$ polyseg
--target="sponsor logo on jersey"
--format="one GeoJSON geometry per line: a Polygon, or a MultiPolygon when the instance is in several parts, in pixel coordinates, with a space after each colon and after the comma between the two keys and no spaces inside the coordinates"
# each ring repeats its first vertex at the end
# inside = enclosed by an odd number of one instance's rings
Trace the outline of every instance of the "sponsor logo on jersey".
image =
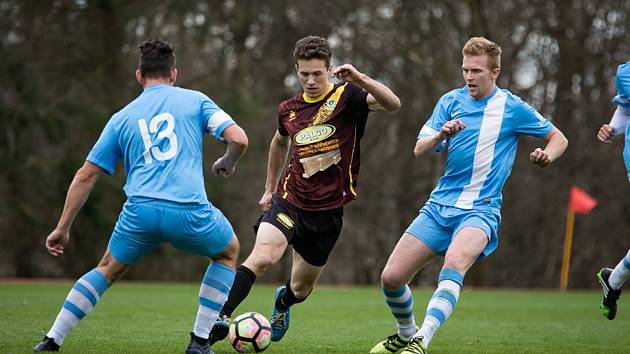
{"type": "Polygon", "coordinates": [[[299,146],[304,145],[316,143],[324,140],[329,137],[334,133],[336,129],[334,126],[327,124],[318,125],[310,126],[301,130],[295,134],[294,139],[295,144],[299,146]]]}
{"type": "Polygon", "coordinates": [[[344,91],[347,84],[342,85],[344,86],[339,86],[332,94],[325,103],[321,105],[318,111],[312,119],[311,126],[319,125],[326,122],[333,117],[333,113],[344,91]]]}
{"type": "Polygon", "coordinates": [[[296,117],[296,112],[292,110],[291,110],[289,114],[289,116],[288,120],[291,121],[295,119],[296,117]]]}
{"type": "Polygon", "coordinates": [[[283,213],[278,213],[276,217],[276,220],[279,222],[288,229],[289,229],[293,228],[294,224],[293,220],[290,217],[283,213]]]}

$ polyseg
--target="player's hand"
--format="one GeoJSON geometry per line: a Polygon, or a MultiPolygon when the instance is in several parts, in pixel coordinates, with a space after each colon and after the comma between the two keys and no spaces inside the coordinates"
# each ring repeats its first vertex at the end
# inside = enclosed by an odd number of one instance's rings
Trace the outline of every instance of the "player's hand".
{"type": "Polygon", "coordinates": [[[359,81],[362,75],[353,65],[349,64],[344,64],[332,70],[332,75],[338,79],[344,82],[354,82],[359,81]]]}
{"type": "Polygon", "coordinates": [[[612,139],[614,136],[614,128],[608,124],[604,124],[599,130],[597,134],[597,137],[599,141],[610,144],[612,139]]]}
{"type": "Polygon", "coordinates": [[[49,235],[46,240],[46,248],[51,255],[56,256],[62,255],[64,252],[64,246],[69,240],[69,231],[62,231],[55,229],[49,235]]]}
{"type": "Polygon", "coordinates": [[[235,171],[235,165],[227,159],[225,155],[220,158],[216,160],[212,167],[212,175],[217,176],[223,177],[225,178],[231,176],[235,171]]]}
{"type": "Polygon", "coordinates": [[[270,206],[273,193],[273,192],[266,190],[259,202],[259,204],[263,212],[269,209],[270,206]]]}
{"type": "Polygon", "coordinates": [[[535,150],[530,153],[530,159],[533,163],[542,167],[546,167],[551,161],[549,155],[544,150],[540,148],[536,148],[535,150]]]}
{"type": "Polygon", "coordinates": [[[455,120],[447,121],[442,127],[439,132],[440,136],[440,140],[442,140],[451,137],[455,135],[460,131],[466,128],[465,127],[465,126],[461,120],[457,119],[455,120]]]}

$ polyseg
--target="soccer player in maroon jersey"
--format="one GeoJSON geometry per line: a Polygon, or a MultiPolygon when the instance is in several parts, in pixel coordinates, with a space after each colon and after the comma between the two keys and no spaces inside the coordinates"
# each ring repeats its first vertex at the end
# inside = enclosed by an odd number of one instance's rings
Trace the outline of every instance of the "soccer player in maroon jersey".
{"type": "Polygon", "coordinates": [[[210,335],[211,344],[227,336],[229,318],[234,310],[247,296],[256,278],[278,262],[289,244],[293,244],[293,262],[290,280],[276,290],[274,309],[271,318],[273,341],[279,341],[287,331],[290,319],[290,307],[305,300],[312,290],[339,236],[342,226],[343,206],[355,199],[359,166],[360,144],[369,111],[394,111],[400,107],[400,100],[389,88],[365,75],[348,63],[333,69],[331,65],[332,52],[325,38],[309,36],[297,41],[294,51],[295,67],[304,92],[281,103],[278,110],[278,128],[270,144],[265,191],[259,203],[264,212],[256,226],[257,236],[253,251],[241,266],[237,267],[234,284],[219,319],[215,324],[210,335]],[[331,74],[342,82],[335,84],[328,82],[331,74]],[[291,146],[292,155],[281,179],[291,146]]]}

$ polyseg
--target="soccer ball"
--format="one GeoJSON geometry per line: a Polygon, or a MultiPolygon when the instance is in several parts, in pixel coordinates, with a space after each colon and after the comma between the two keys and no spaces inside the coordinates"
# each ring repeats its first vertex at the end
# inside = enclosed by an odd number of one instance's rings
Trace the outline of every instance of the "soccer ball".
{"type": "Polygon", "coordinates": [[[230,342],[237,352],[243,353],[254,352],[262,352],[271,344],[271,329],[270,322],[261,314],[254,312],[248,312],[238,316],[231,322],[229,330],[229,338],[230,342]]]}

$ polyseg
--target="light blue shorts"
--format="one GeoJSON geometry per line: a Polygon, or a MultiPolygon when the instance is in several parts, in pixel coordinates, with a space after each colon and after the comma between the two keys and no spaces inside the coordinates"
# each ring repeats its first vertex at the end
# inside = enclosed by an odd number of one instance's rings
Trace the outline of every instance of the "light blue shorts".
{"type": "Polygon", "coordinates": [[[419,214],[406,230],[406,232],[414,236],[431,248],[435,253],[444,256],[450,245],[454,236],[464,227],[475,227],[482,230],[486,233],[489,242],[478,259],[479,260],[491,254],[498,247],[498,230],[501,218],[499,210],[495,208],[481,209],[464,209],[432,203],[428,203],[420,210],[419,214]]]}
{"type": "Polygon", "coordinates": [[[133,202],[127,201],[124,205],[109,242],[109,249],[116,260],[127,265],[133,264],[163,242],[168,242],[176,248],[195,254],[208,257],[213,256],[223,251],[229,243],[234,233],[231,225],[221,211],[210,204],[205,205],[193,204],[183,204],[174,202],[151,200],[149,201],[133,202]]]}

